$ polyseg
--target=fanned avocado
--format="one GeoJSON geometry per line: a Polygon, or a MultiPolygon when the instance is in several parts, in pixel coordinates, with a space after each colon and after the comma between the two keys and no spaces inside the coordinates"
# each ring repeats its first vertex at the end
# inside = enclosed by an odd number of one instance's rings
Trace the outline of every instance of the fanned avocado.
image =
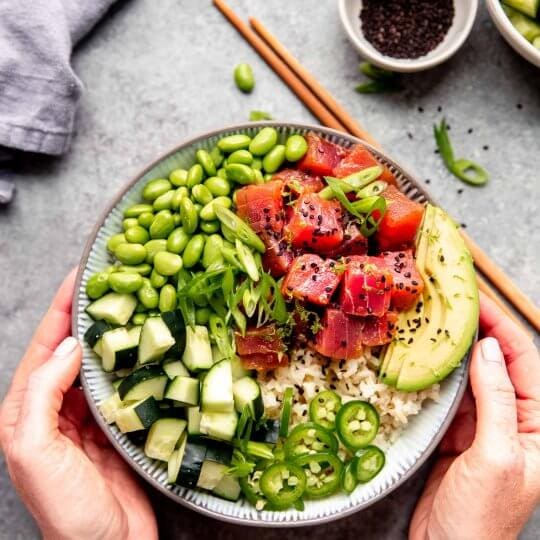
{"type": "Polygon", "coordinates": [[[397,338],[387,347],[380,372],[382,381],[404,391],[417,391],[422,390],[443,379],[459,365],[471,344],[477,329],[479,312],[478,292],[472,259],[456,226],[448,215],[439,208],[427,205],[423,222],[417,238],[416,253],[416,264],[425,284],[423,295],[412,309],[399,315],[397,338]]]}

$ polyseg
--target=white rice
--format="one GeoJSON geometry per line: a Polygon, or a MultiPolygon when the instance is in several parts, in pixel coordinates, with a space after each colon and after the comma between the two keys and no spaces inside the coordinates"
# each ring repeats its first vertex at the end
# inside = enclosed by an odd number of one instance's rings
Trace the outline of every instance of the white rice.
{"type": "Polygon", "coordinates": [[[379,361],[369,348],[365,348],[362,357],[353,360],[341,361],[333,361],[321,357],[307,349],[300,349],[292,353],[290,365],[259,376],[266,413],[273,418],[279,418],[283,394],[286,388],[290,387],[294,388],[294,399],[292,425],[309,420],[308,403],[319,391],[331,389],[337,392],[344,402],[354,399],[359,399],[370,402],[377,410],[380,416],[380,431],[375,443],[384,447],[396,440],[401,430],[407,425],[409,417],[419,413],[425,400],[430,399],[437,401],[439,396],[439,387],[437,383],[425,391],[408,393],[399,391],[378,381],[377,368],[379,361]]]}

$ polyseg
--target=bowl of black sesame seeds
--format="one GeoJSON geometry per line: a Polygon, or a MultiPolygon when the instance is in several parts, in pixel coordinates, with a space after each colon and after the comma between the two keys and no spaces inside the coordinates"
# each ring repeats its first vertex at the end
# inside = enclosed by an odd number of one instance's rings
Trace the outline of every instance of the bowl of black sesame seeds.
{"type": "Polygon", "coordinates": [[[364,58],[371,63],[383,69],[398,72],[414,72],[429,69],[445,61],[455,54],[470,34],[478,8],[478,0],[339,0],[339,9],[342,22],[350,40],[364,58]]]}

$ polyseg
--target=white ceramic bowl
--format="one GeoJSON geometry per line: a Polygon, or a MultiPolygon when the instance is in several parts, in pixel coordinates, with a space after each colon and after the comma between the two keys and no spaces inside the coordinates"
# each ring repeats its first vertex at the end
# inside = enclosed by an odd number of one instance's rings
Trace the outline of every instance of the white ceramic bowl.
{"type": "MultiPolygon", "coordinates": [[[[83,359],[80,379],[91,410],[96,420],[118,452],[136,472],[154,487],[180,504],[211,517],[238,524],[273,527],[286,527],[318,524],[346,516],[367,507],[387,495],[408,479],[424,463],[440,441],[456,412],[467,383],[467,371],[468,357],[441,385],[439,402],[427,402],[419,415],[412,417],[408,426],[386,453],[386,465],[378,476],[369,483],[358,486],[350,496],[340,493],[320,501],[307,501],[304,511],[291,510],[280,512],[258,511],[246,501],[229,502],[205,492],[168,485],[166,464],[148,458],[140,448],[114,426],[107,426],[96,405],[112,394],[114,374],[107,374],[102,370],[100,360],[87,345],[83,342],[83,359]]],[[[106,248],[107,239],[121,229],[124,209],[140,201],[141,189],[149,179],[166,176],[175,168],[188,168],[194,161],[196,151],[200,148],[211,149],[221,137],[235,133],[246,133],[252,136],[263,126],[275,126],[283,140],[292,133],[304,134],[312,131],[333,142],[348,147],[360,142],[357,138],[330,129],[313,126],[272,122],[251,123],[217,130],[198,136],[178,146],[152,163],[125,185],[100,216],[89,238],[80,263],[73,304],[72,326],[73,336],[81,338],[92,322],[85,310],[88,304],[85,286],[90,275],[109,266],[112,262],[106,248]]],[[[366,145],[394,172],[401,190],[414,200],[424,202],[432,200],[424,188],[390,158],[366,145]]]]}
{"type": "Polygon", "coordinates": [[[339,9],[341,20],[350,40],[362,56],[371,63],[381,68],[392,71],[406,73],[422,71],[433,67],[445,61],[455,54],[463,44],[470,33],[474,22],[478,7],[478,0],[454,0],[455,13],[452,25],[442,42],[433,50],[426,55],[416,59],[399,59],[384,55],[377,50],[363,35],[359,16],[362,6],[362,0],[339,0],[339,9]]]}
{"type": "Polygon", "coordinates": [[[537,49],[519,33],[513,25],[501,6],[500,0],[486,0],[488,11],[496,27],[510,46],[521,56],[536,66],[540,68],[540,50],[537,49]]]}

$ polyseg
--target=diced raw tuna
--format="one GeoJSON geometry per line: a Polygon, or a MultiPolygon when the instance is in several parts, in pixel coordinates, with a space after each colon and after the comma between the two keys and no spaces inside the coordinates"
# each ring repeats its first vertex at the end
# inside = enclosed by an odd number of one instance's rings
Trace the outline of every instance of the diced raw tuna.
{"type": "Polygon", "coordinates": [[[367,254],[368,248],[368,239],[362,235],[358,221],[347,213],[344,216],[344,227],[343,242],[338,247],[327,253],[328,256],[335,258],[342,256],[359,255],[363,255],[367,254]]]}
{"type": "Polygon", "coordinates": [[[388,311],[381,317],[366,317],[361,319],[362,323],[361,338],[362,344],[368,346],[379,346],[390,342],[394,336],[396,329],[396,325],[398,314],[392,311],[388,311]]]}
{"type": "Polygon", "coordinates": [[[294,255],[288,243],[284,240],[265,238],[266,250],[262,257],[263,268],[274,277],[278,278],[286,274],[290,267],[294,259],[294,255]]]}
{"type": "Polygon", "coordinates": [[[314,348],[320,354],[336,360],[357,358],[361,355],[362,351],[361,337],[362,333],[362,319],[346,315],[342,310],[327,308],[322,321],[322,327],[316,335],[314,348]]]}
{"type": "Polygon", "coordinates": [[[410,246],[414,241],[418,228],[421,223],[424,211],[424,207],[420,204],[411,200],[403,194],[394,186],[389,186],[381,195],[387,200],[387,207],[386,212],[378,228],[376,235],[377,242],[381,250],[395,250],[410,246]]]}
{"type": "Polygon", "coordinates": [[[383,167],[383,171],[379,179],[395,185],[395,178],[392,172],[385,166],[377,160],[373,154],[362,145],[358,144],[351,149],[348,153],[333,170],[333,175],[338,178],[341,178],[374,166],[379,165],[383,167]]]}
{"type": "Polygon", "coordinates": [[[284,353],[269,353],[265,354],[255,354],[247,356],[242,356],[240,357],[243,367],[248,370],[265,371],[275,369],[279,367],[283,367],[288,365],[288,356],[284,353]]]}
{"type": "Polygon", "coordinates": [[[295,203],[291,217],[284,229],[285,237],[295,248],[312,251],[327,252],[338,247],[343,240],[342,211],[340,203],[334,200],[329,201],[321,199],[317,194],[308,194],[300,197],[295,203]]]}
{"type": "Polygon", "coordinates": [[[320,177],[316,176],[294,169],[285,169],[273,175],[272,180],[280,180],[284,182],[285,190],[297,196],[305,194],[318,192],[323,189],[324,185],[320,177]]]}
{"type": "Polygon", "coordinates": [[[294,298],[301,301],[305,301],[320,305],[328,305],[341,280],[341,275],[335,271],[336,262],[330,259],[324,260],[317,255],[311,254],[307,254],[296,258],[284,280],[282,286],[282,294],[286,299],[290,299],[294,298]]]}
{"type": "Polygon", "coordinates": [[[277,330],[276,325],[270,324],[259,327],[252,327],[247,329],[244,336],[237,332],[235,333],[236,349],[239,356],[247,356],[255,354],[260,354],[281,353],[285,351],[285,347],[282,339],[277,330]]]}
{"type": "Polygon", "coordinates": [[[339,163],[346,152],[343,148],[323,139],[313,133],[309,133],[305,136],[308,143],[308,149],[305,155],[298,164],[298,168],[303,171],[319,176],[332,175],[334,169],[339,163]]]}
{"type": "Polygon", "coordinates": [[[424,287],[424,283],[416,267],[412,252],[412,250],[408,250],[389,252],[382,252],[381,257],[384,261],[386,266],[392,273],[393,279],[391,303],[391,307],[399,311],[404,311],[412,308],[423,291],[424,287]]]}
{"type": "Polygon", "coordinates": [[[381,317],[387,312],[390,306],[392,287],[392,274],[388,269],[380,267],[380,262],[376,258],[357,256],[346,258],[346,267],[343,277],[340,299],[340,306],[345,313],[352,315],[381,317]]]}

